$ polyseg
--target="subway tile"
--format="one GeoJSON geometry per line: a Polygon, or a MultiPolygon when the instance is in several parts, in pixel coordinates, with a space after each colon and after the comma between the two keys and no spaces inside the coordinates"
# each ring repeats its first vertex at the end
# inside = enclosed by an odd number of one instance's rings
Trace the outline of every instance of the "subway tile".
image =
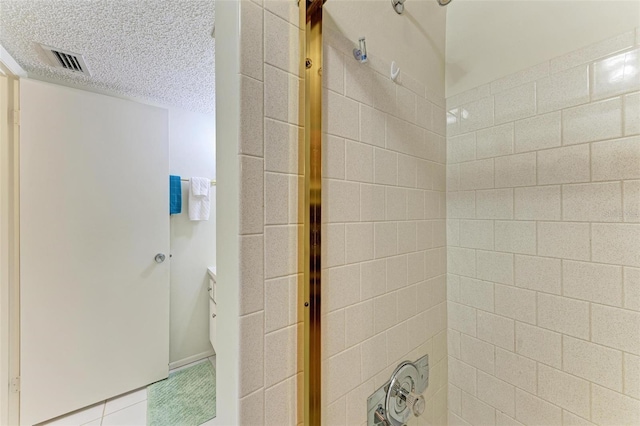
{"type": "Polygon", "coordinates": [[[590,169],[589,164],[590,158],[589,145],[578,145],[574,146],[557,148],[537,152],[538,185],[565,183],[570,183],[585,182],[590,180],[590,169]]]}
{"type": "Polygon", "coordinates": [[[628,268],[623,268],[624,296],[624,307],[631,310],[640,311],[640,269],[636,268],[628,268]]]}
{"type": "Polygon", "coordinates": [[[640,352],[640,312],[635,312],[617,308],[593,304],[591,308],[591,322],[592,332],[591,337],[592,341],[604,345],[638,355],[640,352]]]}
{"type": "Polygon", "coordinates": [[[536,86],[537,109],[538,113],[543,113],[573,106],[581,104],[589,101],[589,65],[582,65],[580,66],[556,73],[537,81],[536,86]]]}
{"type": "Polygon", "coordinates": [[[597,181],[610,180],[635,179],[640,178],[640,137],[633,137],[622,139],[593,143],[592,146],[592,180],[597,181]]]}
{"type": "MultiPolygon", "coordinates": [[[[298,124],[300,100],[302,93],[299,89],[300,79],[297,77],[270,65],[266,64],[264,67],[264,105],[270,105],[264,112],[265,117],[271,118],[286,122],[293,124],[298,124]]],[[[337,97],[342,98],[340,95],[334,94],[337,97]]],[[[323,129],[328,129],[324,125],[323,129]]],[[[250,101],[255,102],[254,98],[250,101]]]]}
{"type": "Polygon", "coordinates": [[[385,114],[382,112],[360,103],[360,141],[372,145],[383,148],[385,145],[385,114]]]}
{"type": "Polygon", "coordinates": [[[417,184],[417,160],[415,157],[399,154],[398,157],[398,185],[401,186],[415,188],[417,184]]]}
{"type": "Polygon", "coordinates": [[[626,353],[624,355],[624,393],[629,396],[640,399],[640,357],[626,353]]]}
{"type": "Polygon", "coordinates": [[[592,229],[591,233],[592,243],[592,260],[597,262],[617,264],[628,266],[640,266],[640,224],[597,224],[595,223],[591,225],[592,229]]]}
{"type": "MultiPolygon", "coordinates": [[[[270,148],[264,151],[265,166],[265,170],[268,171],[297,174],[299,169],[298,152],[304,138],[304,133],[296,126],[267,118],[265,121],[265,145],[270,148]]],[[[327,138],[323,145],[327,145],[327,138]]],[[[328,177],[324,173],[323,177],[328,177]]]]}
{"type": "Polygon", "coordinates": [[[484,160],[479,160],[462,163],[460,165],[460,190],[494,188],[494,159],[486,159],[484,160]]]}
{"type": "Polygon", "coordinates": [[[463,362],[449,356],[448,360],[449,368],[448,372],[449,382],[466,392],[472,395],[476,395],[476,369],[473,367],[463,362]]]}
{"type": "Polygon", "coordinates": [[[521,152],[534,151],[542,149],[557,147],[561,145],[561,113],[558,111],[536,116],[515,122],[515,152],[521,152]]]}
{"type": "Polygon", "coordinates": [[[365,182],[373,182],[373,148],[367,145],[351,141],[346,141],[346,180],[365,182]]]}
{"type": "Polygon", "coordinates": [[[561,220],[561,190],[560,186],[539,186],[537,187],[515,188],[515,219],[520,220],[561,220]]]}
{"type": "Polygon", "coordinates": [[[564,110],[562,113],[562,130],[563,144],[568,145],[613,138],[622,136],[622,105],[621,98],[619,97],[564,110]]]}
{"type": "MultiPolygon", "coordinates": [[[[417,179],[417,187],[421,189],[433,189],[434,177],[436,167],[435,163],[423,160],[418,159],[416,160],[417,166],[416,165],[417,179]]],[[[446,185],[450,184],[448,176],[446,176],[446,185]]]]}
{"type": "Polygon", "coordinates": [[[254,3],[247,2],[241,4],[240,11],[240,18],[245,30],[241,32],[239,51],[240,51],[240,72],[245,75],[260,81],[263,79],[263,9],[254,3]]]}
{"type": "Polygon", "coordinates": [[[597,424],[610,425],[635,425],[640,424],[640,401],[599,386],[593,384],[592,389],[592,421],[597,424]]]}
{"type": "Polygon", "coordinates": [[[524,118],[535,114],[536,110],[536,94],[535,83],[530,83],[503,91],[495,95],[495,123],[499,124],[524,118]]]}
{"type": "Polygon", "coordinates": [[[373,380],[365,381],[365,382],[347,394],[346,414],[347,418],[346,423],[348,425],[354,425],[363,424],[367,421],[366,400],[375,390],[373,380]]]}
{"type": "Polygon", "coordinates": [[[264,228],[265,236],[265,247],[269,248],[265,253],[265,279],[274,278],[282,276],[294,274],[298,272],[297,246],[298,230],[298,226],[269,226],[264,228]]]}
{"type": "Polygon", "coordinates": [[[345,343],[347,348],[357,344],[373,336],[373,301],[369,300],[358,304],[346,307],[345,312],[345,343]]]}
{"type": "MultiPolygon", "coordinates": [[[[264,412],[265,420],[263,424],[266,426],[274,426],[287,425],[292,426],[296,424],[296,417],[297,397],[296,393],[297,381],[296,377],[292,377],[270,388],[265,391],[265,408],[264,412]]],[[[247,422],[242,424],[252,424],[247,422]]]]}
{"type": "Polygon", "coordinates": [[[383,370],[387,365],[387,358],[386,333],[380,333],[363,342],[361,346],[362,354],[362,379],[367,380],[371,378],[376,374],[383,370]]]}
{"type": "Polygon", "coordinates": [[[515,282],[518,287],[555,294],[561,294],[561,261],[557,259],[534,256],[529,256],[515,255],[515,282]]]}
{"type": "Polygon", "coordinates": [[[540,293],[538,293],[538,305],[537,324],[541,327],[556,331],[564,334],[584,339],[589,339],[590,330],[589,323],[589,303],[568,298],[540,293]]]}
{"type": "Polygon", "coordinates": [[[453,330],[449,328],[447,331],[447,351],[448,355],[460,359],[461,356],[460,351],[460,345],[461,333],[457,331],[453,330]]]}
{"type": "Polygon", "coordinates": [[[389,293],[374,299],[374,333],[378,333],[386,330],[397,323],[397,293],[389,293]]]}
{"type": "Polygon", "coordinates": [[[406,254],[401,256],[396,256],[387,258],[387,291],[392,291],[404,287],[408,284],[408,262],[406,254]]]}
{"type": "Polygon", "coordinates": [[[507,187],[530,186],[536,185],[536,152],[522,154],[512,155],[495,158],[495,188],[507,187]]]}
{"type": "Polygon", "coordinates": [[[265,173],[264,177],[265,183],[265,195],[264,218],[266,225],[283,224],[287,224],[289,220],[289,175],[270,173],[265,173]]]}
{"type": "Polygon", "coordinates": [[[563,186],[562,196],[563,212],[563,219],[567,221],[617,222],[622,221],[622,190],[620,182],[612,182],[610,183],[598,183],[571,185],[567,185],[563,186]]]}
{"type": "Polygon", "coordinates": [[[328,267],[343,265],[345,262],[345,224],[324,224],[322,230],[323,234],[322,235],[323,238],[322,245],[323,266],[328,267]]]}
{"type": "Polygon", "coordinates": [[[447,399],[448,409],[455,414],[460,415],[461,413],[461,390],[455,386],[449,384],[447,388],[448,394],[447,399]]]}
{"type": "MultiPolygon", "coordinates": [[[[499,411],[497,411],[496,414],[496,426],[524,426],[522,423],[514,419],[499,411]]],[[[514,394],[515,396],[515,391],[514,394]]]]}
{"type": "MultiPolygon", "coordinates": [[[[264,61],[269,64],[275,66],[292,74],[299,75],[300,59],[299,27],[291,24],[284,19],[269,12],[264,12],[264,61]]],[[[243,27],[246,25],[243,21],[243,27]]]]}
{"type": "Polygon", "coordinates": [[[491,87],[488,83],[465,91],[452,96],[447,97],[446,101],[447,109],[452,109],[471,102],[490,96],[491,92],[491,87]]]}
{"type": "Polygon", "coordinates": [[[380,259],[369,262],[364,262],[360,264],[361,270],[361,300],[364,300],[384,294],[386,291],[386,262],[384,259],[380,259]]]}
{"type": "Polygon", "coordinates": [[[615,390],[622,391],[622,352],[589,342],[566,336],[563,339],[563,370],[567,372],[615,390]]]}
{"type": "Polygon", "coordinates": [[[527,425],[557,425],[561,424],[561,409],[558,407],[519,389],[516,389],[516,419],[527,425]]]}
{"type": "Polygon", "coordinates": [[[243,398],[239,399],[238,406],[240,424],[265,424],[264,413],[264,390],[261,389],[243,398]]]}
{"type": "Polygon", "coordinates": [[[563,410],[562,415],[562,424],[568,426],[595,426],[593,423],[578,416],[566,410],[563,410]]]}
{"type": "Polygon", "coordinates": [[[552,403],[584,417],[590,417],[590,386],[589,382],[550,367],[540,364],[538,368],[538,396],[552,403]]]}
{"type": "Polygon", "coordinates": [[[457,191],[447,193],[447,217],[452,219],[459,218],[474,218],[475,216],[476,203],[475,198],[475,191],[457,191]]]}
{"type": "Polygon", "coordinates": [[[241,285],[240,290],[240,315],[244,315],[262,310],[264,307],[264,255],[263,251],[264,243],[264,238],[261,233],[260,235],[240,236],[240,273],[239,277],[241,285]]]}
{"type": "Polygon", "coordinates": [[[496,378],[492,375],[486,374],[481,371],[477,371],[477,395],[479,399],[485,402],[510,416],[515,416],[515,390],[514,386],[496,378]]]}
{"type": "Polygon", "coordinates": [[[361,221],[380,221],[384,220],[386,207],[385,200],[385,187],[380,185],[374,185],[362,184],[360,187],[360,195],[361,199],[360,208],[360,217],[361,221]]]}
{"type": "Polygon", "coordinates": [[[495,249],[500,251],[524,254],[536,254],[536,223],[529,221],[495,221],[495,249]]]}
{"type": "Polygon", "coordinates": [[[535,393],[537,388],[537,366],[536,362],[530,359],[496,347],[496,363],[496,377],[517,387],[526,391],[535,393]]]}
{"type": "Polygon", "coordinates": [[[460,246],[470,248],[486,249],[489,250],[493,249],[493,240],[494,232],[493,221],[489,220],[460,220],[460,246]]]}
{"type": "Polygon", "coordinates": [[[286,379],[295,375],[296,371],[297,354],[296,345],[297,328],[295,325],[265,335],[265,357],[264,361],[265,379],[265,387],[269,387],[286,379]]]}
{"type": "Polygon", "coordinates": [[[495,313],[506,317],[532,324],[536,324],[536,292],[523,289],[517,287],[500,285],[495,285],[495,313]]]}
{"type": "Polygon", "coordinates": [[[448,272],[459,275],[474,277],[476,272],[475,251],[471,249],[454,247],[447,247],[447,264],[448,272]]]}
{"type": "Polygon", "coordinates": [[[585,223],[555,222],[538,222],[538,254],[542,256],[554,257],[566,259],[581,260],[590,260],[590,225],[585,223]]]}
{"type": "Polygon", "coordinates": [[[447,139],[447,163],[457,163],[474,160],[476,157],[476,133],[468,133],[459,136],[449,137],[447,139]]]}
{"type": "MultiPolygon", "coordinates": [[[[395,113],[397,104],[396,103],[396,84],[387,77],[373,72],[372,77],[375,90],[371,90],[367,93],[373,93],[373,106],[377,109],[385,112],[391,114],[395,113]]],[[[368,67],[362,67],[358,64],[350,61],[346,63],[352,62],[353,67],[357,69],[362,69],[368,67]]]]}
{"type": "Polygon", "coordinates": [[[416,232],[416,222],[411,221],[409,222],[398,222],[398,250],[399,254],[404,254],[417,251],[416,250],[417,237],[416,232]]]}
{"type": "Polygon", "coordinates": [[[408,190],[407,195],[407,215],[409,220],[421,220],[425,218],[425,195],[424,191],[420,190],[408,190]]]}
{"type": "Polygon", "coordinates": [[[323,317],[323,325],[326,337],[322,341],[322,345],[323,351],[322,355],[323,359],[330,357],[344,350],[345,348],[345,309],[341,309],[329,313],[323,317]]]}
{"type": "Polygon", "coordinates": [[[640,222],[640,180],[636,180],[632,181],[623,181],[623,214],[625,222],[640,222]]]}
{"type": "Polygon", "coordinates": [[[403,188],[393,187],[388,187],[385,189],[386,197],[386,212],[385,216],[386,220],[407,220],[407,190],[403,188]]]}
{"type": "Polygon", "coordinates": [[[341,396],[361,383],[361,346],[355,346],[327,360],[325,365],[327,401],[331,403],[341,396]]]}
{"type": "Polygon", "coordinates": [[[488,97],[463,105],[460,109],[460,132],[464,133],[492,126],[494,123],[494,106],[493,97],[488,97]]]}
{"type": "Polygon", "coordinates": [[[538,64],[494,81],[491,84],[491,93],[497,93],[515,87],[520,86],[526,83],[533,82],[549,75],[549,61],[545,61],[545,62],[538,64]]]}
{"type": "Polygon", "coordinates": [[[461,408],[462,408],[461,417],[474,424],[491,425],[495,424],[495,409],[465,392],[462,393],[461,408]]]}
{"type": "Polygon", "coordinates": [[[323,161],[322,165],[323,169],[323,178],[345,179],[345,139],[330,135],[326,135],[322,148],[323,148],[323,161]]]}
{"type": "Polygon", "coordinates": [[[412,123],[416,123],[417,99],[416,94],[409,90],[399,85],[398,85],[396,89],[396,95],[397,109],[396,114],[406,120],[412,123]]]}
{"type": "Polygon", "coordinates": [[[598,59],[611,53],[625,49],[633,46],[633,31],[629,31],[611,38],[590,45],[553,59],[550,62],[550,72],[555,73],[582,64],[598,59]]]}
{"type": "Polygon", "coordinates": [[[397,184],[398,175],[397,154],[391,151],[376,148],[374,151],[374,176],[375,182],[380,184],[395,185],[397,184]]]}
{"type": "Polygon", "coordinates": [[[629,72],[630,69],[640,70],[640,49],[636,49],[625,52],[597,61],[593,63],[593,88],[592,95],[593,99],[600,99],[631,91],[636,91],[640,89],[640,80],[637,76],[637,72],[629,72]]]}
{"type": "Polygon", "coordinates": [[[478,159],[495,157],[499,156],[508,155],[513,153],[514,135],[514,123],[508,123],[503,125],[491,127],[486,129],[476,131],[476,155],[478,159]]]}
{"type": "Polygon", "coordinates": [[[477,337],[480,339],[505,349],[513,350],[514,346],[514,321],[504,317],[481,311],[477,311],[477,337]]]}
{"type": "Polygon", "coordinates": [[[327,291],[326,290],[325,300],[327,311],[330,312],[357,303],[360,299],[360,266],[357,264],[327,269],[325,274],[327,291]]]}
{"type": "Polygon", "coordinates": [[[560,334],[538,327],[526,324],[520,322],[516,322],[516,353],[557,368],[561,368],[562,364],[562,350],[561,343],[562,339],[560,334]]]}
{"type": "Polygon", "coordinates": [[[416,228],[417,238],[417,242],[416,240],[418,250],[424,250],[433,247],[433,227],[431,221],[418,221],[416,228]]]}
{"type": "Polygon", "coordinates": [[[622,282],[622,267],[588,262],[577,262],[564,260],[563,263],[563,294],[569,297],[615,306],[622,306],[623,285],[622,282]]]}
{"type": "Polygon", "coordinates": [[[415,253],[410,253],[408,256],[408,284],[414,284],[419,283],[425,279],[425,257],[424,252],[420,251],[415,253]]]}
{"type": "Polygon", "coordinates": [[[331,91],[326,91],[326,113],[322,115],[326,117],[326,126],[322,127],[330,134],[354,140],[357,140],[359,136],[359,108],[358,103],[331,91]]]}
{"type": "Polygon", "coordinates": [[[387,115],[386,120],[386,147],[394,151],[400,152],[414,156],[424,158],[426,155],[424,141],[424,131],[417,126],[410,123],[391,116],[387,115]]]}
{"type": "Polygon", "coordinates": [[[345,225],[345,241],[346,263],[354,263],[373,259],[374,253],[374,228],[373,223],[354,223],[345,225]]]}
{"type": "Polygon", "coordinates": [[[624,135],[631,135],[640,133],[640,91],[639,93],[635,93],[624,96],[624,135]]]}
{"type": "Polygon", "coordinates": [[[239,369],[240,367],[239,388],[240,396],[245,396],[263,387],[264,383],[263,377],[264,371],[264,314],[262,311],[239,318],[240,348],[239,369]]]}
{"type": "Polygon", "coordinates": [[[289,325],[293,325],[297,320],[297,314],[296,310],[297,304],[297,276],[290,276],[271,280],[267,280],[264,284],[264,297],[265,329],[266,332],[274,331],[289,325]]]}
{"type": "MultiPolygon", "coordinates": [[[[323,52],[323,87],[331,90],[339,94],[344,94],[344,79],[345,57],[339,50],[330,45],[325,43],[325,48],[323,52]]],[[[272,3],[283,3],[277,0],[272,3]]]]}
{"type": "Polygon", "coordinates": [[[432,115],[432,110],[434,106],[431,102],[420,96],[417,97],[416,112],[416,124],[425,129],[429,130],[433,130],[432,115]]]}
{"type": "Polygon", "coordinates": [[[328,209],[326,209],[326,220],[329,222],[348,222],[359,221],[360,217],[360,184],[353,182],[348,182],[337,180],[328,180],[326,185],[324,185],[324,194],[326,198],[328,209]]]}
{"type": "Polygon", "coordinates": [[[477,272],[477,278],[488,281],[499,283],[512,285],[514,280],[513,259],[513,254],[479,250],[476,252],[477,272]]]}
{"type": "Polygon", "coordinates": [[[240,200],[241,204],[240,213],[240,234],[254,234],[263,232],[264,224],[264,161],[258,158],[245,156],[240,156],[240,164],[242,176],[240,186],[240,200]]]}
{"type": "MultiPolygon", "coordinates": [[[[350,98],[371,107],[374,105],[375,89],[376,73],[368,67],[363,67],[358,63],[347,59],[344,64],[344,73],[345,77],[344,85],[345,95],[350,98]]],[[[395,104],[395,90],[388,91],[389,100],[395,104]]]]}
{"type": "Polygon", "coordinates": [[[452,329],[472,336],[476,336],[476,309],[462,304],[451,302],[447,302],[448,327],[452,329]]]}
{"type": "Polygon", "coordinates": [[[263,106],[263,83],[248,77],[241,76],[240,82],[241,88],[240,113],[242,117],[242,125],[239,129],[239,153],[262,157],[263,155],[264,131],[263,106]]]}
{"type": "Polygon", "coordinates": [[[494,306],[494,286],[492,283],[478,280],[466,277],[460,277],[460,302],[469,306],[487,311],[493,312],[494,306]]]}
{"type": "Polygon", "coordinates": [[[480,190],[476,191],[476,217],[479,219],[513,219],[513,189],[495,189],[493,190],[480,190]]]}

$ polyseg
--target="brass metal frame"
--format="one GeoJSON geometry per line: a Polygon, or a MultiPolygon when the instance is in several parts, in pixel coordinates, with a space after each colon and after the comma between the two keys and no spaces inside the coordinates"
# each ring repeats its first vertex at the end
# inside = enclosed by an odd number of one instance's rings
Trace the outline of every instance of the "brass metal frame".
{"type": "Polygon", "coordinates": [[[304,250],[303,313],[304,341],[302,350],[304,354],[304,395],[303,399],[304,421],[305,426],[321,426],[321,420],[321,288],[321,252],[322,148],[322,6],[325,0],[300,0],[300,20],[304,36],[302,59],[305,65],[304,94],[305,109],[304,116],[305,141],[304,166],[304,250]]]}

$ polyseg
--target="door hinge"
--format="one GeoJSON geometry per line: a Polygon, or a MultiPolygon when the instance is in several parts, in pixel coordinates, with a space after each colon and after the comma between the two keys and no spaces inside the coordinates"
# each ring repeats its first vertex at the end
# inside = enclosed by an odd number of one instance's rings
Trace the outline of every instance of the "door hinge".
{"type": "Polygon", "coordinates": [[[21,391],[20,378],[21,377],[14,377],[11,381],[11,389],[13,393],[18,393],[21,391]]]}
{"type": "Polygon", "coordinates": [[[19,126],[20,124],[20,111],[18,110],[13,110],[13,124],[19,126]]]}

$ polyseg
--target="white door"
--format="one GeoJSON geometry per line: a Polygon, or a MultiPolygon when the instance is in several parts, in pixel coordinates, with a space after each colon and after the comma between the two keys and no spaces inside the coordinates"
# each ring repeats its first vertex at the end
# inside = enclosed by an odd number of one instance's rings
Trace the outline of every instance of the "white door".
{"type": "Polygon", "coordinates": [[[21,375],[20,420],[22,425],[32,425],[143,386],[168,376],[169,356],[169,243],[168,184],[168,114],[166,110],[106,96],[30,80],[21,80],[20,188],[21,320],[21,375]],[[157,252],[167,255],[163,264],[154,262],[157,252]]]}

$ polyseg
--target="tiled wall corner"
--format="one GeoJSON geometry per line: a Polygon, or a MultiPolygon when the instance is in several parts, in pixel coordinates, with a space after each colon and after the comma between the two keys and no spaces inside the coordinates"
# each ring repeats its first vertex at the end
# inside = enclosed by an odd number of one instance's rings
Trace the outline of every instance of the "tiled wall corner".
{"type": "Polygon", "coordinates": [[[587,424],[612,425],[640,423],[640,395],[638,391],[640,326],[640,55],[637,29],[495,81],[447,99],[447,210],[449,377],[449,422],[467,425],[494,424],[552,425],[587,424]]]}

